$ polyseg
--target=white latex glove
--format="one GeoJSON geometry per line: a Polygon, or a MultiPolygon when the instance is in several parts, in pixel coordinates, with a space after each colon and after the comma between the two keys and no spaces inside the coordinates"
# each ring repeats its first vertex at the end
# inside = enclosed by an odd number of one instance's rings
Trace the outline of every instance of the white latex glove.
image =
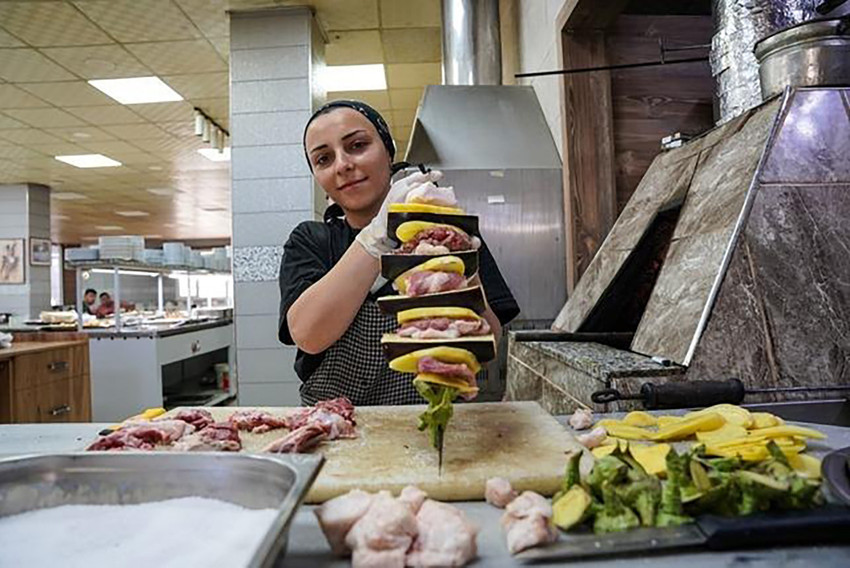
{"type": "Polygon", "coordinates": [[[415,172],[393,183],[378,213],[367,226],[362,229],[355,239],[371,256],[378,258],[383,254],[389,253],[394,247],[393,240],[387,235],[388,209],[390,204],[404,202],[409,191],[424,184],[436,182],[442,178],[442,172],[434,170],[427,173],[415,172]]]}

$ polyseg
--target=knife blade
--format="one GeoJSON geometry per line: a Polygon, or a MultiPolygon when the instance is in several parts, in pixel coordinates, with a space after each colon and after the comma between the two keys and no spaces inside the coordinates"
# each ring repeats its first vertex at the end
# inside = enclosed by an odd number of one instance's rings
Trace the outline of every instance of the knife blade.
{"type": "Polygon", "coordinates": [[[779,545],[844,542],[850,526],[850,508],[831,505],[811,510],[756,514],[751,516],[730,518],[708,515],[698,518],[696,523],[677,527],[636,529],[619,533],[566,535],[561,541],[547,547],[527,550],[514,556],[517,560],[526,563],[594,557],[617,556],[638,553],[646,554],[690,548],[702,548],[712,550],[763,547],[779,545]]]}

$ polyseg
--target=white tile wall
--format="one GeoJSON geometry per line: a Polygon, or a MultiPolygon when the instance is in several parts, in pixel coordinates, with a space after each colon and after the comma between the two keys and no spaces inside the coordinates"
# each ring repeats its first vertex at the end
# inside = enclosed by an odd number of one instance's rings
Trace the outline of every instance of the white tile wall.
{"type": "Polygon", "coordinates": [[[0,185],[0,239],[25,239],[24,264],[24,273],[25,283],[21,285],[0,285],[0,312],[6,312],[25,317],[37,316],[39,312],[50,308],[50,284],[49,267],[31,266],[29,256],[29,241],[30,237],[49,238],[50,234],[49,218],[50,212],[49,189],[45,186],[34,184],[15,184],[11,185],[0,185]]]}
{"type": "MultiPolygon", "coordinates": [[[[565,0],[519,0],[519,32],[520,72],[530,72],[556,69],[558,64],[556,18],[565,0]]],[[[557,75],[522,79],[521,84],[532,86],[536,93],[559,153],[563,158],[561,128],[560,81],[557,75]]]]}

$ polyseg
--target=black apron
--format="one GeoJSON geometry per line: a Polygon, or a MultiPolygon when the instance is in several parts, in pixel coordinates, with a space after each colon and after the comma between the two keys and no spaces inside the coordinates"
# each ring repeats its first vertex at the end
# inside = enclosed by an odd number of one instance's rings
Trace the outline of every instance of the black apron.
{"type": "Polygon", "coordinates": [[[314,405],[317,401],[347,396],[355,406],[421,404],[422,400],[412,384],[414,375],[396,372],[390,369],[380,346],[382,334],[394,332],[398,326],[396,317],[382,313],[372,297],[367,297],[348,329],[334,344],[325,351],[323,360],[309,378],[302,383],[300,390],[303,405],[314,405]]]}

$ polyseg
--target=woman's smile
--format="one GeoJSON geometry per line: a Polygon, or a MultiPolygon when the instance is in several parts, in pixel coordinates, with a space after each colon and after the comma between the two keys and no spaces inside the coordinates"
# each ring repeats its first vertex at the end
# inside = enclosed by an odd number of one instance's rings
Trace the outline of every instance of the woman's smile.
{"type": "Polygon", "coordinates": [[[337,191],[343,192],[344,191],[348,191],[360,187],[363,183],[369,179],[368,176],[349,182],[337,187],[337,191]]]}

